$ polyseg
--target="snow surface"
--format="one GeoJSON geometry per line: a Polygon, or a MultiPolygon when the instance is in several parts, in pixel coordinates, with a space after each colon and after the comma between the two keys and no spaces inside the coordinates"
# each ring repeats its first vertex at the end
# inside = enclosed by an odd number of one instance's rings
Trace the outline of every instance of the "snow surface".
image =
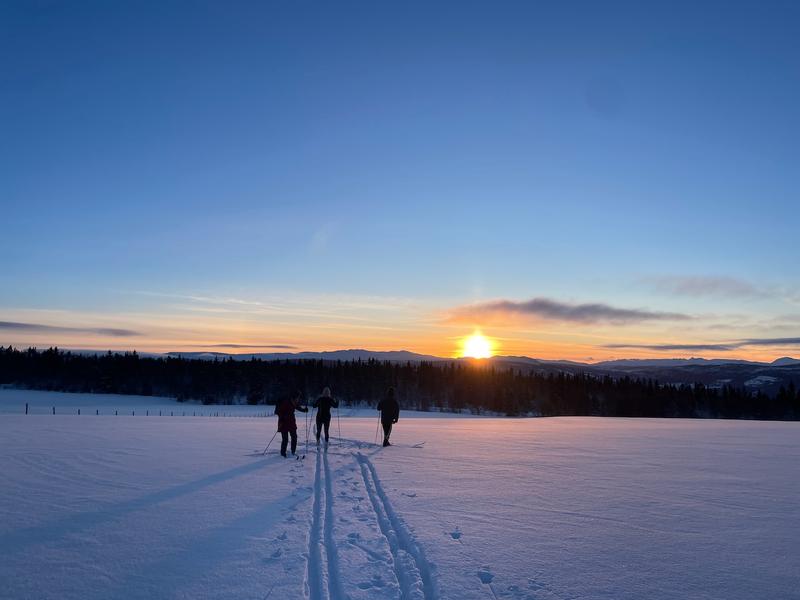
{"type": "MultiPolygon", "coordinates": [[[[400,418],[390,448],[375,447],[376,418],[341,416],[342,438],[318,453],[313,443],[305,460],[280,459],[274,442],[266,458],[260,454],[275,429],[274,418],[168,418],[51,414],[24,415],[7,411],[0,420],[0,598],[117,599],[293,598],[530,599],[705,599],[800,598],[800,477],[800,423],[579,418],[523,419],[483,418],[400,418]]],[[[0,391],[0,404],[17,404],[21,394],[34,398],[35,392],[0,391]]],[[[75,402],[112,402],[114,398],[74,398],[75,402]]]]}

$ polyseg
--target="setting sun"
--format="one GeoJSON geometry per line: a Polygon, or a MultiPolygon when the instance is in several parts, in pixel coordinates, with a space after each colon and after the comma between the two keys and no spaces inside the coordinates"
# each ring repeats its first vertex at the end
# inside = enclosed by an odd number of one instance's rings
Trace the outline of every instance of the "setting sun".
{"type": "Polygon", "coordinates": [[[482,335],[480,332],[476,331],[474,334],[465,339],[463,349],[461,353],[462,357],[477,358],[477,359],[488,358],[492,356],[492,345],[489,339],[482,335]]]}

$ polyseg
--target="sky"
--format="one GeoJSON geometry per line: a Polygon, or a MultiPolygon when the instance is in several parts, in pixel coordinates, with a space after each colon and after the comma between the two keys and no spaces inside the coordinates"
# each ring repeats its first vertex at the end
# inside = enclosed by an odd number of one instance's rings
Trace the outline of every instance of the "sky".
{"type": "Polygon", "coordinates": [[[446,356],[456,355],[462,339],[477,329],[492,338],[495,353],[590,361],[629,357],[731,357],[764,360],[800,354],[800,302],[798,170],[800,142],[800,4],[793,2],[144,2],[39,1],[0,3],[0,345],[157,351],[217,350],[230,352],[328,350],[343,348],[403,349],[446,356]]]}

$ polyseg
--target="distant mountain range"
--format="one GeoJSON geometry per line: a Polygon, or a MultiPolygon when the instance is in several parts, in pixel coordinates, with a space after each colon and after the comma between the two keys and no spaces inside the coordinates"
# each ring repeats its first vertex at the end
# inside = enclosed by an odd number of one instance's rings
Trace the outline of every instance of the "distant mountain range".
{"type": "Polygon", "coordinates": [[[168,356],[181,356],[185,358],[211,359],[218,358],[233,358],[237,360],[249,360],[253,358],[264,360],[318,360],[345,361],[374,359],[379,361],[400,362],[436,362],[454,360],[430,355],[425,355],[403,350],[393,351],[372,351],[364,349],[348,349],[343,350],[316,352],[303,352],[291,353],[287,352],[234,354],[219,352],[167,352],[168,356]]]}
{"type": "MultiPolygon", "coordinates": [[[[645,378],[673,384],[691,384],[698,383],[717,388],[727,385],[763,391],[769,394],[775,394],[781,386],[788,386],[791,381],[796,387],[800,387],[800,358],[782,357],[769,363],[734,359],[675,358],[655,359],[626,359],[589,363],[561,360],[545,360],[522,356],[496,356],[484,362],[499,368],[514,368],[524,372],[553,373],[586,373],[598,376],[645,378]]],[[[290,353],[286,352],[233,354],[222,352],[167,352],[166,356],[211,360],[218,359],[250,360],[254,358],[265,360],[324,360],[329,361],[374,360],[396,362],[462,362],[474,359],[437,357],[403,350],[391,351],[372,351],[364,349],[347,349],[334,351],[290,353]]],[[[79,350],[81,354],[97,353],[97,351],[79,350]]]]}
{"type": "MultiPolygon", "coordinates": [[[[374,351],[363,349],[348,349],[344,350],[313,352],[236,353],[214,352],[167,352],[168,356],[200,359],[231,358],[238,360],[249,360],[254,357],[263,360],[367,360],[371,359],[394,362],[435,362],[469,360],[422,354],[404,350],[388,351],[374,351]]],[[[612,369],[622,369],[646,367],[672,367],[692,365],[718,365],[731,364],[784,366],[800,365],[800,359],[783,357],[769,363],[734,359],[677,358],[659,359],[623,359],[593,363],[587,363],[565,360],[552,360],[540,359],[523,356],[495,356],[487,361],[550,365],[569,365],[573,367],[582,367],[612,369]]]]}

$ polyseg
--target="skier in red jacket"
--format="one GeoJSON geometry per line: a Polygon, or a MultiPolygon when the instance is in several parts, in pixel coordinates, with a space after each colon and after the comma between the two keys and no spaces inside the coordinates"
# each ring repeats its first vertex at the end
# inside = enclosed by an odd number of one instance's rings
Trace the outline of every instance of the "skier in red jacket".
{"type": "Polygon", "coordinates": [[[296,456],[297,440],[297,425],[295,417],[295,410],[308,413],[308,406],[301,406],[302,393],[298,392],[293,400],[289,395],[279,402],[275,409],[275,413],[278,417],[278,430],[281,434],[282,438],[281,447],[281,455],[287,458],[287,447],[290,435],[291,437],[291,453],[296,456]]]}

